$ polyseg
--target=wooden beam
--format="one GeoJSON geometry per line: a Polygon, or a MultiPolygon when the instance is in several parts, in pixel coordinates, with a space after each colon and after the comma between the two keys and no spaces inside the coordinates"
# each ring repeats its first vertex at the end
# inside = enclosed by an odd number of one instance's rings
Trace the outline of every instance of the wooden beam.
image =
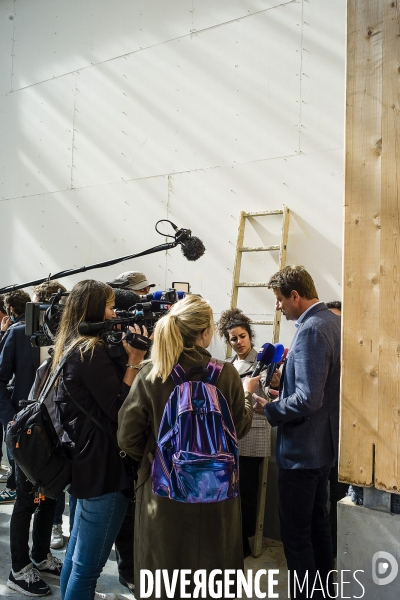
{"type": "Polygon", "coordinates": [[[379,322],[380,326],[379,383],[377,400],[378,420],[378,432],[376,452],[375,487],[394,492],[400,492],[400,363],[400,212],[399,208],[400,196],[400,56],[400,13],[399,2],[384,1],[383,15],[382,114],[382,140],[381,249],[380,303],[379,322]]]}
{"type": "Polygon", "coordinates": [[[341,481],[367,486],[374,485],[374,450],[377,444],[378,414],[379,309],[380,253],[381,223],[382,69],[383,0],[348,0],[348,25],[346,111],[346,138],[343,293],[341,419],[339,477],[341,481]]]}

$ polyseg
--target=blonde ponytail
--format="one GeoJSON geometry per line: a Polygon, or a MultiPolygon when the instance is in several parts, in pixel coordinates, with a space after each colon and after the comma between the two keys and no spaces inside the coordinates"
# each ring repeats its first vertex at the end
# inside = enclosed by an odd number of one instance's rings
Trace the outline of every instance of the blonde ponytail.
{"type": "Polygon", "coordinates": [[[168,313],[157,322],[154,332],[153,344],[151,352],[151,359],[153,366],[147,378],[153,383],[157,377],[161,377],[162,383],[166,381],[183,351],[192,349],[199,334],[206,330],[214,327],[213,314],[210,306],[204,299],[194,295],[188,295],[182,300],[172,305],[168,313]]]}

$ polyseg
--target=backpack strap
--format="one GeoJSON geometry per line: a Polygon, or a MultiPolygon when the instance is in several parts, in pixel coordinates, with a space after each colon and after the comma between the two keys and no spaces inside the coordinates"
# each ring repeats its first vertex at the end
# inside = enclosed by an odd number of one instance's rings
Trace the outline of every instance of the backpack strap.
{"type": "Polygon", "coordinates": [[[215,386],[222,370],[224,364],[223,362],[213,358],[211,358],[207,366],[207,370],[209,373],[209,383],[210,383],[215,386]]]}
{"type": "Polygon", "coordinates": [[[181,385],[185,380],[185,372],[184,370],[178,362],[173,368],[171,374],[171,376],[175,385],[176,386],[181,385]]]}
{"type": "MultiPolygon", "coordinates": [[[[228,402],[221,392],[221,395],[219,399],[221,412],[224,422],[232,438],[235,440],[237,439],[236,434],[236,430],[234,425],[232,416],[230,408],[228,402]]],[[[211,358],[207,366],[207,369],[209,373],[209,381],[212,385],[216,386],[217,381],[224,365],[224,362],[213,358],[211,358]]]]}
{"type": "Polygon", "coordinates": [[[37,400],[40,403],[44,401],[48,395],[55,382],[59,376],[65,364],[70,357],[74,353],[75,347],[68,352],[63,355],[60,360],[56,370],[53,374],[48,376],[44,386],[42,388],[39,396],[37,400]]]}

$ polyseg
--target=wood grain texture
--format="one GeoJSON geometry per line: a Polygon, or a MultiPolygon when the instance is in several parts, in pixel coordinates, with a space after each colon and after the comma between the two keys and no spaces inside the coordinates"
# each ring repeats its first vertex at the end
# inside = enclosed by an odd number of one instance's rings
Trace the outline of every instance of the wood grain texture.
{"type": "Polygon", "coordinates": [[[378,420],[378,386],[380,283],[381,194],[382,100],[382,50],[383,0],[348,0],[348,27],[346,115],[345,212],[343,284],[342,375],[339,480],[365,486],[374,485],[374,450],[377,442],[378,420]]]}
{"type": "Polygon", "coordinates": [[[380,327],[379,382],[377,407],[378,411],[378,433],[376,451],[375,486],[380,489],[398,493],[400,489],[400,396],[399,391],[400,369],[400,274],[399,251],[400,236],[399,209],[400,192],[399,185],[400,168],[399,157],[400,131],[400,10],[397,2],[387,1],[383,2],[382,102],[382,183],[381,206],[381,246],[380,250],[381,262],[379,327],[380,327]]]}

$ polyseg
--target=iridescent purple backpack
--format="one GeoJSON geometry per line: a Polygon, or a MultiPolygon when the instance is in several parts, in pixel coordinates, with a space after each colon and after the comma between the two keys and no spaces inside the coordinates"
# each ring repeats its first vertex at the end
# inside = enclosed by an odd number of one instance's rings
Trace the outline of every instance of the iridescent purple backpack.
{"type": "Polygon", "coordinates": [[[178,362],[173,369],[171,376],[176,386],[171,394],[165,407],[158,435],[156,453],[152,466],[152,488],[154,494],[187,503],[213,503],[235,498],[239,493],[238,450],[236,433],[228,403],[216,385],[224,363],[211,358],[206,368],[193,370],[186,374],[178,362]],[[188,380],[194,372],[202,371],[201,381],[188,380]]]}

